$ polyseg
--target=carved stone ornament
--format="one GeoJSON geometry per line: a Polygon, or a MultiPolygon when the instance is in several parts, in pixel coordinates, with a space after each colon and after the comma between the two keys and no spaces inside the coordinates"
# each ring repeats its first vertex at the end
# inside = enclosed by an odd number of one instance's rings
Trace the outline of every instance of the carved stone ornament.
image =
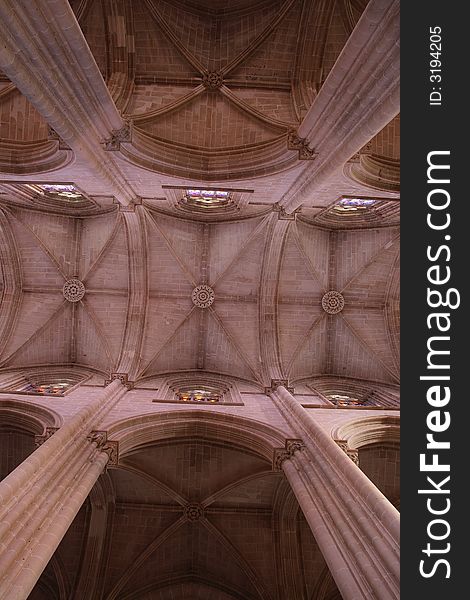
{"type": "Polygon", "coordinates": [[[336,314],[342,311],[345,305],[344,297],[341,293],[337,291],[331,290],[326,293],[323,297],[321,301],[322,307],[326,313],[331,314],[336,314]]]}
{"type": "Polygon", "coordinates": [[[215,71],[204,74],[203,79],[203,85],[210,89],[215,89],[220,88],[223,84],[223,76],[221,72],[215,71]]]}
{"type": "Polygon", "coordinates": [[[109,385],[112,381],[117,380],[118,380],[129,389],[133,388],[135,382],[129,380],[128,378],[128,374],[126,373],[112,373],[109,379],[105,380],[105,386],[109,385]]]}
{"type": "Polygon", "coordinates": [[[265,394],[269,394],[276,391],[279,386],[283,386],[284,387],[292,394],[294,394],[294,388],[289,385],[289,380],[285,379],[272,379],[271,382],[271,386],[265,388],[265,394]]]}
{"type": "Polygon", "coordinates": [[[85,286],[79,279],[73,278],[65,282],[63,289],[63,294],[64,298],[70,302],[78,302],[84,297],[85,293],[85,286]]]}
{"type": "Polygon", "coordinates": [[[204,515],[204,510],[201,504],[194,503],[190,503],[184,507],[184,515],[187,520],[191,522],[195,522],[201,519],[204,515]]]}
{"type": "Polygon", "coordinates": [[[107,440],[107,431],[98,431],[94,430],[86,437],[90,442],[95,443],[97,447],[101,452],[105,452],[109,458],[106,468],[110,466],[117,466],[119,457],[119,445],[118,441],[107,440]]]}
{"type": "Polygon", "coordinates": [[[273,458],[273,471],[282,471],[282,465],[284,461],[289,459],[293,457],[295,452],[302,451],[305,447],[301,439],[287,439],[285,444],[285,448],[278,448],[274,449],[273,458]]]}
{"type": "Polygon", "coordinates": [[[215,298],[215,294],[213,290],[210,286],[203,284],[196,286],[193,291],[191,297],[193,304],[198,307],[204,309],[210,307],[213,303],[215,298]]]}
{"type": "Polygon", "coordinates": [[[307,139],[299,137],[296,131],[288,131],[287,142],[288,149],[293,150],[298,150],[299,160],[313,160],[317,157],[317,153],[309,147],[309,143],[307,139]]]}
{"type": "Polygon", "coordinates": [[[59,428],[55,427],[46,427],[45,432],[41,435],[35,435],[34,440],[36,448],[37,447],[41,446],[44,442],[48,440],[59,428]]]}
{"type": "Polygon", "coordinates": [[[278,213],[278,219],[281,220],[288,220],[295,221],[297,213],[299,213],[301,209],[297,209],[291,213],[286,212],[283,206],[276,202],[276,203],[273,204],[273,211],[278,213]]]}
{"type": "Polygon", "coordinates": [[[335,440],[336,443],[351,460],[358,466],[359,466],[359,461],[358,450],[350,448],[347,441],[345,440],[335,440]]]}
{"type": "Polygon", "coordinates": [[[112,136],[107,140],[105,142],[105,150],[110,151],[119,151],[121,143],[128,142],[132,142],[132,137],[131,126],[129,122],[126,122],[121,128],[112,132],[112,136]]]}

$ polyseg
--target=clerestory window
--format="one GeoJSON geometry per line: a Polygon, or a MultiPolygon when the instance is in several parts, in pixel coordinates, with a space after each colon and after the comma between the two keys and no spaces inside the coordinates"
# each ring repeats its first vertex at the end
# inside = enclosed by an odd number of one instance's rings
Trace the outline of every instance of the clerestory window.
{"type": "Polygon", "coordinates": [[[359,406],[363,404],[363,401],[353,397],[343,394],[329,394],[327,396],[330,401],[337,406],[343,407],[346,406],[359,406]]]}
{"type": "Polygon", "coordinates": [[[230,201],[230,192],[221,190],[186,189],[185,198],[187,203],[198,207],[205,208],[219,207],[228,204],[230,201]]]}
{"type": "Polygon", "coordinates": [[[40,196],[45,196],[69,202],[79,202],[84,200],[84,197],[78,189],[71,183],[56,183],[52,184],[46,183],[44,184],[27,184],[27,187],[40,196]]]}
{"type": "Polygon", "coordinates": [[[361,198],[343,197],[338,201],[334,207],[335,212],[343,213],[358,212],[366,210],[375,204],[376,204],[377,200],[369,198],[361,198]]]}
{"type": "Polygon", "coordinates": [[[177,395],[179,400],[183,402],[194,403],[218,403],[221,397],[221,392],[213,388],[200,386],[196,388],[183,388],[178,391],[177,395]]]}

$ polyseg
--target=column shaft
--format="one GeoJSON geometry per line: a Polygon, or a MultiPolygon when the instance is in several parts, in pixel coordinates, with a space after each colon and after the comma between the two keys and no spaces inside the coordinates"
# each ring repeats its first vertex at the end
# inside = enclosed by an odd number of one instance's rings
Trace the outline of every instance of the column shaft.
{"type": "Polygon", "coordinates": [[[374,136],[386,126],[399,112],[399,0],[370,0],[360,19],[299,128],[298,133],[319,156],[308,164],[282,199],[281,204],[287,212],[292,212],[301,205],[312,200],[315,195],[336,172],[340,168],[374,136]]]}
{"type": "Polygon", "coordinates": [[[116,379],[99,395],[54,434],[0,483],[0,600],[22,600],[27,598],[41,574],[108,461],[108,455],[99,449],[97,443],[89,440],[88,435],[125,392],[125,387],[116,379]]]}
{"type": "Polygon", "coordinates": [[[119,114],[79,25],[67,0],[36,0],[32,2],[15,2],[11,0],[4,0],[0,5],[0,34],[3,44],[0,48],[0,67],[10,79],[83,162],[86,167],[94,176],[94,184],[112,194],[125,206],[136,200],[136,195],[111,153],[104,150],[102,143],[124,127],[124,121],[119,114]]]}
{"type": "Polygon", "coordinates": [[[395,600],[399,598],[399,513],[365,475],[301,406],[285,387],[281,386],[272,395],[274,400],[299,437],[305,441],[305,450],[296,453],[292,459],[283,462],[283,469],[335,580],[345,600],[362,600],[366,599],[395,600]]]}

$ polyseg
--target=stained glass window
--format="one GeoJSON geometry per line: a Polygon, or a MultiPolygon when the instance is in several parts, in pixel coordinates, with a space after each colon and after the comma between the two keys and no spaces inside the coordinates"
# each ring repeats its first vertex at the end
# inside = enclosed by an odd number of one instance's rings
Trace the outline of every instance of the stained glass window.
{"type": "Polygon", "coordinates": [[[42,383],[37,383],[29,382],[18,387],[15,391],[24,392],[34,393],[44,395],[63,395],[67,389],[74,385],[75,385],[76,381],[66,380],[61,381],[42,383]]]}
{"type": "Polygon", "coordinates": [[[85,199],[84,197],[78,189],[72,184],[51,184],[28,184],[27,186],[33,191],[38,194],[60,199],[70,202],[77,202],[85,199]]]}
{"type": "Polygon", "coordinates": [[[224,205],[229,203],[230,199],[230,192],[221,190],[187,189],[185,197],[187,203],[204,208],[211,208],[211,207],[224,205]]]}
{"type": "Polygon", "coordinates": [[[376,204],[377,200],[373,199],[359,198],[352,198],[346,197],[339,200],[334,207],[334,210],[338,212],[353,212],[362,211],[367,209],[376,204]]]}
{"type": "Polygon", "coordinates": [[[194,403],[194,402],[201,403],[215,403],[219,402],[221,396],[219,391],[212,388],[206,387],[200,387],[196,388],[186,388],[180,389],[177,395],[180,401],[194,403]]]}
{"type": "Polygon", "coordinates": [[[359,406],[363,404],[363,401],[353,397],[343,394],[329,394],[327,396],[330,401],[337,406],[343,407],[346,406],[359,406]]]}

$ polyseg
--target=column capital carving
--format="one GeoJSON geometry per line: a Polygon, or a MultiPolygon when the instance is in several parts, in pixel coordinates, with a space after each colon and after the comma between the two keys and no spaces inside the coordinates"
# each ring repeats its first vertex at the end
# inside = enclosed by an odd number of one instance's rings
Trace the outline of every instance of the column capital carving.
{"type": "Polygon", "coordinates": [[[132,389],[134,385],[135,382],[129,380],[128,377],[128,373],[112,373],[110,377],[110,378],[105,381],[105,386],[109,385],[112,381],[116,380],[120,380],[122,384],[126,386],[128,389],[132,389]]]}
{"type": "Polygon", "coordinates": [[[278,213],[278,219],[280,220],[284,220],[295,221],[297,214],[301,211],[300,207],[291,213],[286,212],[285,208],[277,202],[273,204],[272,209],[273,211],[278,213]]]}
{"type": "Polygon", "coordinates": [[[295,452],[302,451],[305,447],[304,443],[299,439],[287,439],[285,443],[285,448],[278,448],[274,449],[273,456],[273,471],[279,472],[282,471],[282,465],[285,460],[288,460],[294,456],[295,452]]]}
{"type": "Polygon", "coordinates": [[[132,127],[130,121],[126,121],[123,126],[119,129],[112,131],[111,137],[104,141],[104,149],[107,151],[119,151],[121,143],[128,143],[132,141],[132,127]]]}
{"type": "Polygon", "coordinates": [[[59,150],[71,150],[70,146],[66,143],[60,135],[49,125],[48,126],[47,135],[48,139],[54,141],[58,141],[59,145],[59,150]]]}
{"type": "Polygon", "coordinates": [[[117,466],[119,458],[119,442],[107,439],[107,431],[93,430],[95,431],[91,431],[87,438],[91,443],[95,443],[97,447],[101,452],[105,452],[109,458],[106,468],[110,466],[117,466]]]}
{"type": "Polygon", "coordinates": [[[42,435],[35,435],[34,440],[35,446],[38,448],[53,435],[60,428],[54,427],[47,427],[42,435]]]}
{"type": "Polygon", "coordinates": [[[358,451],[359,450],[350,448],[347,441],[345,440],[341,440],[335,439],[334,441],[353,462],[358,466],[359,466],[359,460],[358,451]]]}
{"type": "Polygon", "coordinates": [[[272,392],[276,391],[279,386],[283,386],[292,394],[294,394],[294,387],[290,386],[289,384],[289,380],[287,379],[271,379],[271,386],[269,387],[265,387],[265,393],[268,394],[272,393],[272,392]]]}
{"type": "Polygon", "coordinates": [[[118,212],[129,213],[129,212],[134,213],[136,208],[136,206],[142,205],[142,199],[140,196],[136,196],[133,201],[129,204],[128,205],[124,205],[115,200],[114,201],[118,206],[118,212]]]}
{"type": "Polygon", "coordinates": [[[288,132],[287,139],[287,145],[289,150],[297,150],[298,154],[299,160],[314,160],[318,156],[317,152],[309,147],[309,141],[305,138],[301,138],[296,131],[292,130],[288,132]]]}

